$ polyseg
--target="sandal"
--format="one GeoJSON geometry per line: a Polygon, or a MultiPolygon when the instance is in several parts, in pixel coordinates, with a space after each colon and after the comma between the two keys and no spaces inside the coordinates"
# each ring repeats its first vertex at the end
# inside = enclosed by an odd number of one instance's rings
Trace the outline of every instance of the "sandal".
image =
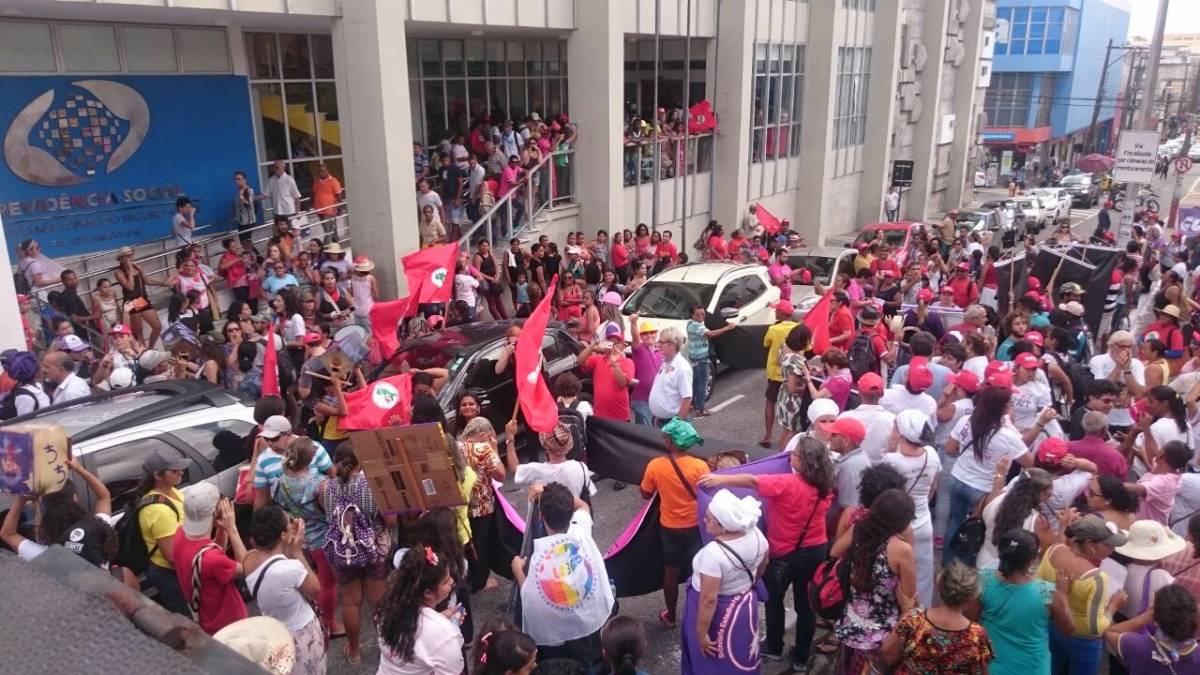
{"type": "Polygon", "coordinates": [[[840,647],[836,636],[831,634],[814,648],[819,654],[828,655],[836,653],[840,647]]]}
{"type": "Polygon", "coordinates": [[[769,449],[772,445],[770,441],[759,441],[758,444],[760,447],[769,449]]]}
{"type": "Polygon", "coordinates": [[[669,629],[673,629],[677,627],[676,621],[671,621],[667,619],[668,615],[668,611],[664,609],[659,616],[659,620],[665,627],[669,629]]]}
{"type": "Polygon", "coordinates": [[[348,664],[354,666],[358,666],[361,662],[361,654],[357,657],[352,659],[349,654],[349,644],[345,644],[347,645],[343,645],[342,652],[343,656],[348,664]]]}

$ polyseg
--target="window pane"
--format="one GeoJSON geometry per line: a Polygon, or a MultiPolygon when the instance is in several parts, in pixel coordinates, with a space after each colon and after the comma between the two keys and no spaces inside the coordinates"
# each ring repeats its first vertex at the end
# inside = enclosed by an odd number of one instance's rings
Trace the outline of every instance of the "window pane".
{"type": "Polygon", "coordinates": [[[0,21],[0,45],[4,46],[0,51],[0,70],[8,72],[53,72],[57,70],[54,54],[50,28],[49,24],[41,23],[0,21]]]}
{"type": "Polygon", "coordinates": [[[484,76],[486,73],[486,66],[484,58],[484,44],[481,40],[466,41],[465,48],[467,75],[474,77],[484,76]]]}
{"type": "Polygon", "coordinates": [[[1025,52],[1025,44],[1024,40],[1014,40],[1010,45],[1009,49],[1009,53],[1013,55],[1023,55],[1025,52]]]}
{"type": "Polygon", "coordinates": [[[489,83],[490,103],[495,121],[502,121],[508,119],[512,119],[508,113],[508,105],[507,82],[504,80],[491,80],[489,83]]]}
{"type": "Polygon", "coordinates": [[[297,186],[303,197],[311,198],[313,178],[317,175],[318,169],[319,161],[314,159],[310,159],[305,161],[296,161],[290,164],[290,171],[297,184],[297,186]]]}
{"type": "Polygon", "coordinates": [[[561,60],[559,43],[554,42],[544,44],[544,57],[546,72],[549,74],[557,74],[561,72],[561,60]]]}
{"type": "MultiPolygon", "coordinates": [[[[145,458],[152,453],[161,452],[173,458],[181,458],[182,454],[172,446],[158,438],[145,438],[121,444],[94,455],[95,461],[94,473],[109,490],[112,496],[114,508],[122,508],[136,497],[136,489],[144,474],[140,466],[145,458]]],[[[185,471],[182,485],[199,478],[199,473],[190,469],[185,471]]]]}
{"type": "Polygon", "coordinates": [[[996,13],[997,19],[1007,20],[1011,19],[1012,8],[997,8],[996,13]]]}
{"type": "Polygon", "coordinates": [[[318,118],[320,126],[321,153],[325,155],[342,154],[336,85],[332,82],[317,82],[316,86],[318,118]]]}
{"type": "Polygon", "coordinates": [[[421,105],[422,101],[420,81],[410,78],[409,83],[411,107],[411,123],[413,139],[414,143],[420,144],[424,147],[429,145],[429,139],[425,137],[425,127],[422,115],[421,105]]]}
{"type": "Polygon", "coordinates": [[[451,80],[446,82],[446,88],[448,116],[447,128],[453,133],[465,133],[468,127],[466,93],[465,80],[451,80]]]}
{"type": "MultiPolygon", "coordinates": [[[[289,129],[292,153],[291,158],[317,157],[318,156],[312,84],[308,82],[290,83],[285,85],[286,118],[289,129]]],[[[295,176],[298,182],[300,176],[295,176]]]]}
{"type": "Polygon", "coordinates": [[[310,79],[312,75],[310,65],[308,36],[304,34],[279,34],[283,75],[284,79],[310,79]]]}
{"type": "Polygon", "coordinates": [[[526,102],[526,81],[523,79],[513,79],[509,81],[510,113],[511,119],[518,120],[524,119],[527,116],[528,110],[526,102]]]}
{"type": "Polygon", "coordinates": [[[487,94],[486,80],[468,80],[468,102],[472,120],[476,120],[482,117],[489,109],[489,104],[487,94]]]}
{"type": "Polygon", "coordinates": [[[278,84],[260,84],[253,84],[251,89],[256,129],[262,162],[288,158],[287,145],[284,123],[281,89],[278,84]]]}
{"type": "Polygon", "coordinates": [[[1059,54],[1061,51],[1061,41],[1056,39],[1046,40],[1044,53],[1049,54],[1059,54]]]}
{"type": "Polygon", "coordinates": [[[1043,44],[1041,40],[1030,40],[1027,45],[1027,54],[1034,55],[1041,54],[1042,50],[1043,44]]]}
{"type": "Polygon", "coordinates": [[[411,78],[419,77],[420,72],[417,54],[417,40],[406,40],[406,53],[409,73],[411,78]]]}
{"type": "Polygon", "coordinates": [[[1062,7],[1054,7],[1049,9],[1048,17],[1050,21],[1056,21],[1061,22],[1063,19],[1066,10],[1062,7]]]}
{"type": "Polygon", "coordinates": [[[997,42],[995,45],[995,55],[1004,55],[1008,53],[1008,43],[997,42]]]}
{"type": "Polygon", "coordinates": [[[442,55],[445,69],[443,73],[447,76],[461,77],[464,73],[463,52],[463,42],[455,40],[446,40],[442,42],[442,55]]]}
{"type": "Polygon", "coordinates": [[[314,76],[320,79],[332,79],[335,74],[331,35],[310,35],[314,76]]]}
{"type": "Polygon", "coordinates": [[[276,79],[280,76],[275,40],[275,34],[255,33],[247,33],[245,40],[250,73],[252,78],[276,79]]]}
{"type": "Polygon", "coordinates": [[[1028,36],[1031,40],[1039,40],[1044,37],[1045,24],[1039,23],[1032,23],[1029,25],[1028,36]]]}
{"type": "Polygon", "coordinates": [[[445,109],[445,99],[442,81],[426,81],[424,85],[424,97],[426,128],[425,139],[431,146],[443,138],[447,129],[445,109]]]}
{"type": "Polygon", "coordinates": [[[421,66],[421,76],[437,76],[442,75],[440,53],[440,42],[436,40],[420,40],[418,49],[421,66]]]}
{"type": "Polygon", "coordinates": [[[1047,10],[1046,8],[1032,8],[1030,11],[1030,22],[1043,22],[1046,20],[1047,10]]]}
{"type": "Polygon", "coordinates": [[[169,28],[122,26],[127,67],[130,72],[177,72],[175,44],[173,31],[169,28]]]}
{"type": "Polygon", "coordinates": [[[68,72],[120,72],[120,66],[114,29],[112,25],[86,25],[64,24],[59,26],[60,46],[64,69],[68,72]]]}
{"type": "Polygon", "coordinates": [[[562,80],[555,78],[547,80],[547,104],[546,111],[548,115],[554,115],[564,112],[562,88],[562,80]]]}
{"type": "Polygon", "coordinates": [[[1015,23],[1023,23],[1028,21],[1029,8],[1025,7],[1013,8],[1012,18],[1015,23]]]}
{"type": "MultiPolygon", "coordinates": [[[[508,64],[508,73],[510,76],[521,75],[525,74],[524,51],[524,47],[523,43],[517,42],[508,42],[506,45],[506,56],[508,64]]],[[[517,97],[513,96],[514,100],[517,97]]]]}
{"type": "Polygon", "coordinates": [[[545,118],[549,116],[550,112],[545,106],[544,87],[544,82],[540,79],[533,79],[531,78],[528,83],[529,112],[537,112],[545,118]]]}
{"type": "MultiPolygon", "coordinates": [[[[191,29],[179,29],[179,42],[184,72],[229,72],[231,68],[225,30],[191,29]]],[[[125,46],[128,60],[129,44],[128,39],[125,46]]]]}
{"type": "Polygon", "coordinates": [[[770,98],[768,104],[768,122],[772,124],[778,123],[779,119],[781,92],[781,79],[778,75],[771,78],[771,85],[770,98]]]}
{"type": "Polygon", "coordinates": [[[229,431],[239,436],[243,436],[253,430],[254,425],[240,420],[225,420],[196,426],[182,428],[171,432],[171,435],[182,441],[202,455],[219,471],[233,466],[249,458],[248,452],[239,457],[219,457],[220,452],[213,442],[215,435],[224,430],[229,431]]]}
{"type": "Polygon", "coordinates": [[[504,43],[493,41],[486,43],[486,51],[488,66],[488,74],[494,76],[502,76],[506,74],[504,50],[504,43]]]}
{"type": "Polygon", "coordinates": [[[542,75],[544,72],[543,68],[542,43],[526,43],[525,48],[525,57],[527,65],[527,71],[529,75],[542,75]]]}

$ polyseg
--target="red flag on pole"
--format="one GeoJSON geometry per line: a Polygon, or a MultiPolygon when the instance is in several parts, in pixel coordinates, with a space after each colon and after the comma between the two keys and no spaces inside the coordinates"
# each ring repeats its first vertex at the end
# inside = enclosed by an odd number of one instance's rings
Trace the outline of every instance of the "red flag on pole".
{"type": "Polygon", "coordinates": [[[417,301],[420,295],[420,287],[408,296],[392,301],[374,303],[369,312],[370,327],[373,337],[379,342],[384,358],[389,358],[399,346],[399,342],[397,338],[397,328],[402,320],[416,315],[418,305],[417,301]]]}
{"type": "Polygon", "coordinates": [[[766,232],[772,235],[776,234],[780,229],[781,225],[781,221],[767,210],[762,204],[756,204],[756,216],[759,222],[763,227],[766,232]]]}
{"type": "Polygon", "coordinates": [[[829,289],[809,311],[804,317],[803,322],[812,331],[812,350],[816,355],[821,355],[830,347],[829,324],[829,307],[832,298],[833,290],[829,289]]]}
{"type": "Polygon", "coordinates": [[[261,388],[261,397],[272,396],[277,397],[281,396],[281,390],[279,382],[278,357],[275,344],[276,334],[273,323],[267,334],[266,339],[261,388]]]}
{"type": "Polygon", "coordinates": [[[426,248],[403,257],[401,261],[410,291],[419,288],[417,303],[448,303],[452,297],[454,271],[459,249],[457,244],[446,244],[426,248]]]}
{"type": "MultiPolygon", "coordinates": [[[[553,294],[546,294],[524,323],[515,349],[516,371],[516,383],[520,408],[524,412],[527,426],[535,432],[547,432],[553,429],[558,420],[557,404],[542,375],[542,342],[548,322],[553,294]]],[[[556,288],[558,279],[556,274],[549,287],[556,288]]]]}
{"type": "Polygon", "coordinates": [[[688,131],[693,134],[706,133],[716,130],[717,121],[712,109],[711,103],[707,100],[702,100],[689,108],[688,131]]]}
{"type": "Polygon", "coordinates": [[[412,374],[409,372],[373,382],[359,390],[345,394],[348,414],[339,420],[339,430],[361,430],[408,424],[411,419],[412,389],[412,374]]]}

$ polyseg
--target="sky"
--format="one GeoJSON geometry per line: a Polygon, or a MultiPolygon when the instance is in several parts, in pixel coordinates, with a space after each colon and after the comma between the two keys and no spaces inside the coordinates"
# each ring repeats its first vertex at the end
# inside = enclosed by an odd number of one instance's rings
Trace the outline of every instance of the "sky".
{"type": "MultiPolygon", "coordinates": [[[[1166,33],[1200,33],[1200,0],[1170,0],[1166,33]]],[[[1130,37],[1142,37],[1149,38],[1153,35],[1159,0],[1128,0],[1131,7],[1130,37]]]]}

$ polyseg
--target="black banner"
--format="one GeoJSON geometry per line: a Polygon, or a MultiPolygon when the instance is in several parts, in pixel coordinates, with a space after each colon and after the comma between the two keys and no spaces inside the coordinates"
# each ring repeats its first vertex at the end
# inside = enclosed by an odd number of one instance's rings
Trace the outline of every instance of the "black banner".
{"type": "Polygon", "coordinates": [[[1083,304],[1085,309],[1084,319],[1094,337],[1099,338],[1099,326],[1113,271],[1120,259],[1120,251],[1108,247],[1077,244],[1072,246],[1048,248],[1038,247],[1031,265],[1028,261],[1025,252],[997,264],[998,304],[1002,316],[1012,305],[1011,298],[1021,298],[1028,290],[1028,278],[1038,277],[1044,290],[1051,293],[1056,305],[1058,301],[1058,288],[1068,282],[1076,282],[1084,288],[1083,304]]]}

